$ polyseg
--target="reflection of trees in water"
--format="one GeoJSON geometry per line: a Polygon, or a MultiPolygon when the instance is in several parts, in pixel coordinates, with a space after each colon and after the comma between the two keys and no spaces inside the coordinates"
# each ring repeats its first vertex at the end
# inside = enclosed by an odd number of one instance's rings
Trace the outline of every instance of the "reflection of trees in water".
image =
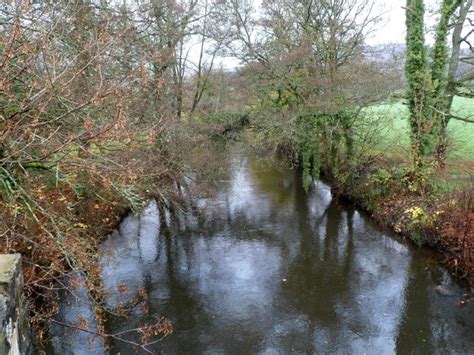
{"type": "MultiPolygon", "coordinates": [[[[159,313],[167,317],[171,317],[176,333],[171,335],[166,341],[166,343],[173,343],[172,350],[179,353],[183,352],[191,346],[198,352],[204,350],[202,345],[198,336],[187,337],[186,342],[181,342],[176,338],[184,332],[193,331],[202,327],[207,327],[210,325],[205,323],[210,317],[201,305],[198,294],[196,294],[193,288],[193,284],[189,277],[190,272],[194,269],[192,252],[193,250],[194,236],[188,231],[183,231],[180,225],[178,214],[183,214],[183,212],[172,208],[170,212],[172,222],[170,226],[164,228],[161,235],[162,245],[162,257],[164,258],[163,267],[153,271],[163,273],[159,284],[150,285],[153,287],[166,288],[167,296],[164,305],[156,304],[151,305],[151,314],[155,313],[159,313]]],[[[162,350],[162,344],[157,344],[156,350],[162,350]]]]}
{"type": "Polygon", "coordinates": [[[350,285],[351,269],[354,251],[353,238],[353,212],[349,209],[347,214],[342,211],[336,200],[332,200],[325,210],[318,219],[320,224],[326,222],[325,234],[324,238],[318,238],[311,227],[310,221],[311,217],[308,208],[308,197],[300,183],[297,186],[295,205],[298,221],[299,233],[301,237],[300,252],[296,259],[292,262],[288,274],[288,283],[285,287],[288,291],[287,296],[292,298],[292,302],[300,312],[307,315],[311,318],[313,327],[316,322],[325,325],[333,325],[340,321],[335,310],[336,303],[341,299],[346,298],[351,291],[350,285]],[[341,232],[342,226],[347,226],[346,252],[341,258],[339,253],[341,232]],[[345,221],[343,216],[348,215],[345,221]]]}
{"type": "MultiPolygon", "coordinates": [[[[119,266],[111,277],[110,282],[126,279],[135,276],[133,283],[137,287],[129,288],[124,295],[116,295],[128,302],[139,295],[139,288],[143,288],[147,294],[143,304],[131,310],[131,316],[126,318],[111,316],[108,322],[107,329],[112,333],[156,322],[160,316],[172,317],[173,325],[176,329],[188,329],[197,327],[195,316],[203,313],[191,289],[192,285],[185,278],[181,278],[180,268],[183,262],[187,262],[187,271],[194,267],[191,263],[192,259],[189,255],[189,248],[186,248],[186,236],[180,237],[180,230],[179,219],[176,211],[172,209],[169,211],[172,223],[169,230],[164,224],[165,213],[158,213],[153,217],[145,213],[139,218],[129,216],[125,221],[128,229],[127,233],[111,240],[112,254],[107,256],[108,262],[119,266]],[[168,296],[164,303],[162,299],[154,299],[154,293],[159,288],[159,292],[166,292],[168,296]],[[128,269],[123,267],[123,261],[132,263],[128,269]],[[126,252],[126,259],[120,252],[126,252]],[[131,235],[132,229],[135,233],[131,235]]],[[[126,345],[115,341],[111,341],[112,350],[123,352],[126,345]]],[[[160,342],[154,346],[156,350],[161,350],[164,344],[160,342]]],[[[116,285],[111,285],[110,291],[116,293],[116,285]]],[[[175,336],[171,334],[170,339],[175,336]]]]}
{"type": "MultiPolygon", "coordinates": [[[[310,320],[308,339],[323,330],[323,338],[340,347],[346,345],[355,347],[382,336],[388,328],[388,334],[396,333],[386,340],[388,348],[391,340],[396,343],[397,353],[411,353],[412,349],[419,349],[424,353],[434,352],[432,345],[427,345],[430,341],[430,323],[427,281],[418,288],[414,280],[420,280],[423,267],[414,265],[411,257],[400,257],[399,261],[408,261],[411,269],[403,272],[404,265],[400,265],[401,270],[392,276],[386,275],[382,272],[371,273],[363,268],[365,258],[370,258],[370,254],[365,254],[362,249],[356,253],[354,218],[355,210],[350,207],[342,209],[336,200],[332,200],[323,211],[315,211],[317,216],[314,224],[308,210],[308,197],[301,191],[297,195],[296,203],[301,239],[301,252],[289,268],[286,298],[301,313],[308,316],[310,320]],[[397,313],[404,308],[392,304],[387,309],[382,296],[393,297],[390,293],[386,295],[375,289],[385,282],[387,287],[406,289],[402,279],[404,274],[412,275],[407,294],[398,296],[408,298],[401,324],[397,313]],[[384,324],[377,324],[377,317],[383,310],[388,310],[384,324]],[[353,344],[350,334],[360,335],[359,345],[353,344]],[[369,297],[369,303],[356,304],[361,297],[369,297]],[[325,228],[310,228],[315,225],[325,224],[325,228]],[[417,344],[423,337],[427,342],[423,345],[417,344]],[[316,230],[323,230],[324,235],[317,236],[316,230]],[[405,338],[411,336],[414,340],[410,341],[405,338]],[[382,305],[373,304],[380,301],[382,305]]],[[[373,257],[378,261],[386,262],[393,267],[389,260],[397,255],[389,255],[395,250],[380,251],[373,257]]],[[[364,248],[370,248],[372,241],[364,239],[364,248]]],[[[376,342],[376,348],[385,346],[376,342]]],[[[368,227],[363,233],[371,233],[368,227]]],[[[380,247],[378,242],[374,246],[380,247]]]]}
{"type": "Polygon", "coordinates": [[[312,211],[317,217],[311,216],[308,207],[310,205],[308,197],[303,193],[298,193],[296,203],[301,239],[301,253],[291,265],[288,277],[288,291],[286,295],[292,305],[311,320],[309,338],[318,339],[312,346],[323,346],[327,349],[360,349],[372,343],[375,349],[389,350],[392,338],[381,341],[384,336],[393,337],[392,332],[397,330],[398,305],[390,303],[394,296],[383,291],[384,283],[388,287],[403,288],[404,265],[400,265],[400,270],[392,274],[381,272],[379,267],[394,267],[394,261],[405,261],[407,257],[392,258],[391,251],[378,250],[372,257],[371,247],[383,247],[383,236],[374,240],[364,237],[356,249],[356,233],[362,236],[373,233],[371,227],[365,224],[355,227],[355,210],[350,206],[341,206],[335,198],[326,205],[322,204],[324,211],[312,211]],[[389,263],[381,266],[376,262],[389,263]],[[322,224],[326,228],[317,228],[322,224]],[[382,318],[378,317],[386,311],[382,318]],[[330,343],[324,345],[324,340],[330,343]]]}
{"type": "MultiPolygon", "coordinates": [[[[223,291],[219,287],[215,290],[210,288],[213,280],[202,279],[200,268],[208,268],[212,269],[216,266],[215,262],[224,261],[220,259],[212,260],[212,256],[201,258],[203,253],[219,253],[211,243],[229,230],[230,225],[226,223],[214,225],[204,231],[193,231],[183,235],[179,235],[179,231],[171,229],[166,231],[163,235],[163,257],[167,260],[163,271],[166,276],[159,287],[167,287],[168,293],[165,307],[159,311],[163,314],[172,314],[175,328],[178,332],[166,340],[173,352],[182,353],[192,352],[197,353],[208,351],[212,345],[206,337],[202,337],[202,333],[219,338],[220,349],[230,353],[235,351],[235,344],[242,342],[242,346],[252,346],[260,340],[258,333],[242,324],[231,322],[230,329],[225,330],[219,327],[222,321],[227,321],[225,312],[214,314],[215,308],[226,307],[226,301],[222,299],[222,305],[208,304],[216,301],[210,293],[223,291]],[[199,286],[211,282],[202,289],[199,286]],[[236,333],[240,339],[234,339],[236,333]],[[186,340],[180,342],[180,338],[186,340]]],[[[253,237],[257,240],[261,239],[263,235],[255,236],[250,234],[236,239],[235,246],[241,238],[247,241],[253,237]]],[[[271,240],[271,234],[263,237],[271,240]]],[[[236,221],[231,223],[235,227],[236,221]]],[[[222,268],[227,267],[223,263],[222,268]]],[[[213,276],[215,271],[209,275],[213,276]]],[[[232,254],[232,249],[228,253],[232,254]]],[[[223,255],[227,255],[226,251],[223,255]]]]}
{"type": "MultiPolygon", "coordinates": [[[[179,278],[180,273],[179,268],[183,258],[190,263],[191,258],[187,255],[183,257],[182,253],[188,254],[187,248],[180,248],[176,236],[170,235],[164,236],[164,245],[166,257],[166,274],[167,286],[169,293],[169,301],[167,305],[166,313],[173,314],[174,326],[178,331],[195,328],[196,326],[195,316],[203,312],[194,296],[194,294],[190,288],[191,284],[179,278]]],[[[191,263],[187,267],[192,268],[191,263]]]]}
{"type": "MultiPolygon", "coordinates": [[[[301,177],[294,171],[275,171],[262,169],[258,166],[247,170],[252,179],[250,183],[254,189],[253,193],[264,197],[255,198],[255,202],[262,198],[271,197],[270,216],[265,214],[254,220],[241,213],[233,214],[231,208],[231,202],[228,195],[223,196],[224,207],[222,218],[218,226],[212,223],[206,225],[207,233],[215,235],[219,230],[232,229],[234,233],[252,228],[259,231],[254,236],[258,239],[263,239],[270,244],[276,243],[283,255],[288,255],[289,244],[300,243],[299,252],[292,264],[287,276],[288,282],[284,288],[295,288],[291,296],[298,309],[312,319],[330,325],[340,321],[335,310],[337,300],[350,292],[349,283],[350,271],[353,259],[353,209],[344,213],[333,199],[322,215],[320,222],[326,224],[326,234],[324,239],[314,238],[309,219],[307,195],[300,184],[293,182],[301,177]],[[298,240],[292,239],[287,235],[284,240],[271,234],[264,236],[261,223],[289,223],[281,221],[282,216],[297,220],[291,222],[291,226],[297,229],[298,240]],[[345,250],[341,257],[339,252],[340,238],[343,232],[347,235],[345,250]],[[291,213],[282,213],[282,206],[289,206],[291,213]],[[283,178],[290,182],[284,186],[278,186],[283,178]],[[332,294],[333,298],[327,297],[317,298],[318,295],[332,294]],[[347,227],[347,231],[342,231],[342,227],[347,227]],[[280,191],[277,195],[274,191],[280,191]]],[[[182,314],[183,309],[191,313],[202,311],[193,309],[200,300],[189,287],[190,280],[184,281],[177,279],[176,262],[180,265],[184,256],[170,250],[179,250],[167,236],[167,268],[169,287],[174,289],[170,299],[177,309],[174,311],[178,318],[182,317],[186,318],[186,314],[182,314]],[[179,299],[185,297],[184,301],[179,299]]],[[[188,244],[182,250],[191,250],[190,241],[184,241],[180,237],[178,242],[188,244]]],[[[244,233],[237,238],[252,238],[252,234],[246,235],[244,233]]],[[[194,266],[187,264],[188,270],[194,266]]],[[[192,260],[189,254],[185,259],[192,260]]],[[[314,320],[310,327],[316,326],[314,320]]],[[[311,334],[316,330],[312,329],[311,334]]]]}
{"type": "MultiPolygon", "coordinates": [[[[203,350],[199,340],[199,336],[194,335],[186,338],[186,342],[176,341],[176,336],[190,330],[194,330],[210,326],[204,323],[209,317],[201,306],[199,296],[194,292],[192,283],[187,277],[186,271],[193,269],[190,245],[190,241],[187,235],[179,236],[178,228],[169,229],[162,228],[159,246],[160,261],[143,269],[143,288],[149,294],[143,307],[147,308],[147,312],[134,312],[132,317],[124,319],[113,319],[112,327],[115,329],[128,328],[133,325],[137,327],[147,323],[152,323],[162,316],[170,319],[177,333],[169,336],[162,342],[156,344],[150,348],[160,352],[171,343],[171,348],[179,353],[192,347],[198,352],[203,350]],[[160,295],[166,294],[166,299],[161,298],[160,295]],[[182,264],[186,263],[185,269],[182,264]],[[157,290],[158,296],[154,295],[157,290]]],[[[127,350],[122,343],[113,342],[112,349],[122,353],[127,350]]]]}
{"type": "Polygon", "coordinates": [[[232,225],[231,229],[239,229],[245,224],[245,228],[250,228],[263,230],[269,227],[286,225],[282,221],[293,217],[292,203],[295,183],[294,170],[284,169],[279,169],[269,166],[260,166],[261,162],[252,158],[242,157],[238,159],[238,155],[232,158],[237,162],[232,168],[227,185],[221,191],[217,199],[210,202],[210,206],[219,206],[219,213],[215,215],[212,221],[204,221],[203,226],[212,228],[212,224],[225,222],[232,225]]]}
{"type": "Polygon", "coordinates": [[[256,158],[248,160],[248,177],[256,193],[263,194],[263,193],[270,197],[273,209],[284,208],[293,203],[293,194],[295,182],[294,172],[282,164],[281,166],[276,166],[276,163],[270,164],[256,158]]]}
{"type": "Polygon", "coordinates": [[[397,354],[409,354],[414,353],[433,354],[436,349],[433,345],[431,333],[431,320],[428,282],[425,281],[426,275],[426,271],[422,265],[419,265],[419,261],[413,260],[412,259],[408,273],[409,277],[405,293],[399,297],[404,297],[405,303],[403,310],[400,316],[401,319],[396,337],[396,350],[397,354]]]}

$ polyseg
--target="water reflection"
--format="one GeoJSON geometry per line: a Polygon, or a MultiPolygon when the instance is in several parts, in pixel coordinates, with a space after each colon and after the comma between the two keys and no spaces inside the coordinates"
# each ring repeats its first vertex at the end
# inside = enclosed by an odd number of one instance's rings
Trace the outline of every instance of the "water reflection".
{"type": "MultiPolygon", "coordinates": [[[[230,158],[231,168],[214,197],[195,202],[200,210],[192,214],[163,212],[163,226],[160,231],[160,212],[153,202],[141,217],[129,216],[102,247],[103,280],[109,292],[108,305],[127,304],[138,290],[146,289],[148,293],[147,306],[149,313],[135,308],[132,318],[110,321],[109,332],[121,331],[144,323],[162,315],[171,319],[176,329],[175,333],[156,346],[156,350],[166,353],[381,353],[385,354],[396,353],[469,352],[474,346],[472,331],[474,315],[472,306],[458,308],[455,297],[442,297],[435,292],[436,285],[442,281],[443,274],[427,252],[414,249],[378,230],[359,212],[332,199],[329,188],[319,181],[309,193],[303,191],[297,171],[267,166],[236,150],[230,158]],[[118,291],[120,285],[126,285],[129,292],[122,293],[118,291]]],[[[111,352],[127,353],[132,350],[113,342],[111,352]]]]}
{"type": "Polygon", "coordinates": [[[119,229],[113,232],[111,236],[104,242],[100,249],[101,255],[100,265],[102,270],[102,277],[105,288],[108,292],[106,299],[109,307],[113,308],[119,305],[125,305],[134,299],[139,289],[144,287],[144,280],[147,275],[150,276],[150,272],[154,267],[154,263],[158,256],[159,250],[160,217],[157,202],[151,202],[139,218],[131,215],[125,218],[119,229]],[[123,285],[127,288],[124,293],[123,285]]]}
{"type": "MultiPolygon", "coordinates": [[[[98,325],[95,318],[94,307],[94,302],[85,290],[83,274],[71,274],[68,279],[64,280],[64,284],[76,285],[76,287],[71,287],[69,292],[65,291],[62,297],[62,304],[58,315],[56,315],[55,320],[63,324],[76,325],[83,319],[82,326],[87,322],[87,328],[93,332],[98,332],[98,325]]],[[[77,330],[52,322],[50,330],[52,334],[50,351],[57,354],[96,355],[105,354],[104,340],[100,337],[92,335],[88,333],[76,331],[77,330]]]]}

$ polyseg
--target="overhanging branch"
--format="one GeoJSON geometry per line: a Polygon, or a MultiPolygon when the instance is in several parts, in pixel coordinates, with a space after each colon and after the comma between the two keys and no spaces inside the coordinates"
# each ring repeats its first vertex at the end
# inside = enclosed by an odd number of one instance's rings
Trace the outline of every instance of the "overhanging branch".
{"type": "Polygon", "coordinates": [[[466,118],[450,114],[448,115],[450,119],[452,119],[462,121],[468,123],[474,123],[474,120],[473,120],[466,118]]]}
{"type": "Polygon", "coordinates": [[[474,123],[474,119],[467,118],[455,115],[454,115],[451,113],[446,113],[439,110],[435,107],[431,106],[429,107],[438,113],[450,119],[452,119],[462,121],[468,123],[474,123]]]}

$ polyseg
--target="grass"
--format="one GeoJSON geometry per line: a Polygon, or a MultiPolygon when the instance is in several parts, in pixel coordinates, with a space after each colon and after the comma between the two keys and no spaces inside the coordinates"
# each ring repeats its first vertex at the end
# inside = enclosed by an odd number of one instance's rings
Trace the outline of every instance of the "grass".
{"type": "MultiPolygon", "coordinates": [[[[408,108],[402,101],[390,103],[382,104],[367,109],[367,112],[372,113],[381,119],[383,124],[382,133],[384,138],[376,149],[384,152],[392,150],[393,148],[407,150],[409,146],[408,108]]],[[[450,159],[456,159],[474,161],[474,124],[456,120],[451,120],[448,126],[448,132],[450,139],[450,159]]],[[[453,104],[453,113],[462,117],[470,118],[474,117],[474,99],[456,97],[453,104]]]]}

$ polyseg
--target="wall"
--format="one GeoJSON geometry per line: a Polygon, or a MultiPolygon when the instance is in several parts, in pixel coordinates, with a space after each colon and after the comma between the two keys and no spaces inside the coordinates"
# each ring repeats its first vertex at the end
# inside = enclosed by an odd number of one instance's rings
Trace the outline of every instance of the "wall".
{"type": "Polygon", "coordinates": [[[0,350],[0,354],[7,354],[11,355],[24,354],[33,354],[31,333],[28,322],[28,309],[23,292],[23,277],[21,269],[21,254],[0,254],[0,350]]]}

